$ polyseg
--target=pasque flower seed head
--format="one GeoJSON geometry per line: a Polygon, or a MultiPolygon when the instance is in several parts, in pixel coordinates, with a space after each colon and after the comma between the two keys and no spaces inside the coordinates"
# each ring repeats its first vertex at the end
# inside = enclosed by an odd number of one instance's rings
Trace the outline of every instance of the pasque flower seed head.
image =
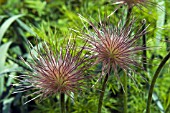
{"type": "Polygon", "coordinates": [[[141,31],[140,27],[134,35],[130,34],[134,31],[132,31],[132,27],[134,23],[134,20],[131,20],[130,24],[129,22],[129,25],[121,27],[119,25],[116,27],[110,26],[112,25],[108,22],[107,24],[105,23],[100,22],[100,25],[96,26],[95,25],[95,24],[81,16],[80,17],[81,19],[85,21],[91,26],[92,26],[92,30],[89,30],[86,26],[88,33],[83,33],[82,39],[83,37],[83,39],[88,41],[89,45],[90,46],[86,46],[86,50],[87,49],[92,53],[93,57],[93,58],[97,59],[95,63],[102,63],[102,72],[104,73],[108,73],[112,68],[115,73],[119,72],[118,71],[118,68],[120,68],[124,70],[129,70],[127,69],[133,70],[132,66],[139,67],[141,67],[140,66],[137,59],[134,57],[136,57],[138,52],[146,49],[146,47],[141,46],[137,46],[136,43],[140,38],[140,37],[146,33],[146,29],[142,31],[141,31]]]}
{"type": "Polygon", "coordinates": [[[44,42],[42,45],[43,48],[37,47],[36,51],[37,55],[31,54],[33,60],[32,62],[23,60],[32,70],[32,72],[28,71],[25,72],[28,73],[24,75],[20,75],[16,78],[21,78],[23,79],[19,79],[20,83],[16,92],[21,92],[30,90],[34,90],[33,94],[37,94],[37,97],[33,98],[34,99],[40,97],[42,98],[50,96],[54,94],[63,93],[70,95],[70,92],[74,92],[82,88],[79,87],[82,85],[84,77],[84,72],[89,66],[90,68],[88,57],[83,57],[83,53],[84,47],[83,47],[77,51],[75,41],[71,43],[69,39],[66,47],[61,47],[60,50],[56,50],[56,53],[52,52],[49,46],[49,45],[44,42]]]}

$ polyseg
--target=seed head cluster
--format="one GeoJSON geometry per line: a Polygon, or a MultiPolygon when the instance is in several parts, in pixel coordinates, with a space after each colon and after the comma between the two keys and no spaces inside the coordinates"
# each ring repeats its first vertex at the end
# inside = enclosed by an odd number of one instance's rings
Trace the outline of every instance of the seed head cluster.
{"type": "Polygon", "coordinates": [[[102,73],[109,73],[112,69],[117,76],[118,70],[119,67],[125,71],[129,70],[133,70],[132,66],[140,67],[140,66],[136,58],[138,52],[147,48],[142,46],[137,46],[136,43],[140,37],[146,33],[146,27],[144,30],[138,29],[136,33],[132,35],[132,27],[134,23],[134,18],[126,25],[122,27],[118,26],[116,27],[109,23],[100,22],[96,27],[95,24],[81,16],[80,16],[82,20],[84,20],[93,28],[91,29],[86,28],[89,33],[84,32],[82,36],[83,40],[88,43],[86,44],[85,42],[84,46],[78,49],[76,46],[76,42],[68,40],[66,46],[63,46],[53,52],[51,48],[47,43],[43,42],[41,47],[37,46],[34,50],[37,54],[30,53],[32,60],[30,61],[26,61],[22,58],[25,64],[30,67],[31,71],[26,71],[26,74],[17,76],[18,80],[20,81],[18,87],[17,92],[24,92],[30,90],[34,90],[33,94],[38,94],[35,98],[31,99],[30,101],[39,97],[43,98],[50,96],[54,94],[63,93],[70,95],[70,92],[74,92],[80,90],[83,83],[84,78],[85,80],[84,72],[91,66],[93,61],[95,60],[94,64],[102,63],[102,73]],[[85,49],[88,50],[88,55],[83,52],[85,49]]]}

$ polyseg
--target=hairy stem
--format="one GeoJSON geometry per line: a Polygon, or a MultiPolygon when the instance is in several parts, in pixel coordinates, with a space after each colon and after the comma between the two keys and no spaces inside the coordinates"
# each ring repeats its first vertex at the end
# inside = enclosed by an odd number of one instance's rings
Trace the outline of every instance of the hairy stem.
{"type": "Polygon", "coordinates": [[[60,107],[61,113],[65,113],[65,97],[64,93],[61,93],[60,96],[60,107]]]}
{"type": "Polygon", "coordinates": [[[158,78],[159,74],[161,71],[163,67],[170,57],[170,50],[169,52],[164,58],[159,65],[153,77],[149,91],[148,96],[147,105],[146,109],[146,113],[150,113],[150,106],[152,99],[152,95],[155,83],[157,78],[158,78]]]}
{"type": "Polygon", "coordinates": [[[125,71],[124,78],[124,83],[123,81],[124,87],[124,113],[127,113],[127,75],[125,71]]]}
{"type": "Polygon", "coordinates": [[[107,82],[108,78],[108,72],[105,77],[102,85],[102,89],[100,94],[98,106],[98,113],[101,113],[102,106],[103,100],[104,95],[107,82]]]}

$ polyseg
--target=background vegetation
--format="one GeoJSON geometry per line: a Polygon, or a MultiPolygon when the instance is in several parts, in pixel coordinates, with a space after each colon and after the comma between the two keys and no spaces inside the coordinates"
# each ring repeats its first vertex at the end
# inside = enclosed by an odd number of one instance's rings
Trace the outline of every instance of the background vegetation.
{"type": "MultiPolygon", "coordinates": [[[[101,1],[93,0],[0,0],[0,113],[59,113],[59,96],[55,95],[40,102],[38,99],[24,105],[24,103],[31,98],[24,98],[24,95],[28,94],[31,92],[12,94],[16,88],[11,85],[18,82],[11,76],[16,75],[20,75],[25,69],[25,68],[19,58],[21,56],[26,59],[29,58],[29,46],[27,43],[27,39],[34,45],[36,45],[35,38],[37,36],[48,42],[58,41],[64,37],[68,37],[71,32],[68,28],[80,29],[84,29],[78,14],[80,14],[89,19],[97,21],[99,20],[99,13],[103,18],[106,14],[110,14],[119,6],[113,4],[115,0],[99,0],[101,1]]],[[[146,34],[147,46],[154,48],[147,51],[147,71],[139,70],[133,76],[137,83],[137,87],[132,79],[128,78],[128,113],[141,113],[145,112],[149,87],[149,85],[152,79],[153,75],[164,56],[168,53],[170,44],[169,40],[170,34],[170,4],[169,0],[156,0],[147,5],[133,8],[133,15],[136,20],[135,26],[143,25],[140,23],[144,18],[146,21],[146,25],[150,25],[147,30],[150,31],[146,34]],[[146,78],[146,81],[142,78],[146,78]]],[[[66,106],[68,113],[93,113],[97,112],[97,109],[99,94],[101,87],[101,82],[98,82],[94,88],[90,88],[96,81],[100,75],[98,70],[101,70],[101,64],[89,70],[88,74],[95,75],[93,79],[87,84],[89,88],[86,89],[75,95],[73,99],[66,97],[66,106]]],[[[157,79],[152,98],[153,99],[151,107],[152,113],[170,113],[170,74],[169,70],[170,62],[168,61],[164,67],[158,79],[157,79]]],[[[111,74],[107,86],[102,109],[103,113],[119,113],[123,112],[123,91],[119,83],[113,74],[111,74]]],[[[113,16],[111,21],[114,23],[118,22],[120,18],[125,22],[126,18],[127,6],[123,6],[117,10],[113,16]]],[[[123,74],[121,71],[119,74],[121,78],[123,74]]],[[[140,45],[143,42],[139,42],[140,45]]]]}

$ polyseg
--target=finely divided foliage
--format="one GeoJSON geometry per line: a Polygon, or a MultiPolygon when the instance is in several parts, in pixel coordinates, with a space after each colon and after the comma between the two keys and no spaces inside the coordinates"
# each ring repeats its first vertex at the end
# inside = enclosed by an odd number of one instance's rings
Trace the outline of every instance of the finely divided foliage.
{"type": "Polygon", "coordinates": [[[88,41],[89,45],[89,46],[85,48],[92,52],[93,56],[93,58],[96,58],[97,59],[96,63],[102,62],[102,72],[105,73],[109,73],[110,69],[114,69],[113,70],[116,75],[118,71],[118,68],[120,68],[126,71],[127,70],[129,69],[133,71],[135,69],[132,69],[132,65],[137,67],[141,67],[138,62],[138,60],[134,57],[136,57],[138,52],[147,48],[145,47],[136,45],[136,41],[139,40],[140,37],[146,33],[146,28],[142,31],[143,30],[139,29],[136,31],[138,32],[133,35],[130,33],[134,32],[132,31],[132,27],[134,23],[134,20],[131,21],[128,25],[121,28],[118,24],[118,26],[113,28],[113,27],[110,23],[107,25],[104,23],[100,22],[99,28],[94,25],[94,23],[93,23],[81,16],[80,17],[81,19],[85,21],[91,26],[92,26],[92,31],[91,31],[85,26],[87,30],[90,33],[83,33],[83,39],[88,41]]]}
{"type": "Polygon", "coordinates": [[[37,56],[31,53],[32,58],[33,62],[27,62],[23,59],[22,59],[32,70],[32,72],[26,71],[28,74],[24,75],[20,75],[16,78],[23,78],[18,80],[20,80],[20,84],[17,92],[31,90],[38,90],[33,93],[34,94],[39,94],[34,98],[28,101],[28,102],[36,98],[40,97],[42,98],[50,96],[54,94],[63,93],[67,93],[65,94],[70,95],[70,92],[74,92],[81,89],[80,87],[82,84],[85,77],[84,75],[84,71],[88,68],[90,63],[89,64],[88,56],[84,57],[85,54],[82,53],[84,49],[84,47],[80,48],[79,52],[77,50],[75,42],[72,42],[68,41],[67,46],[63,48],[60,48],[60,50],[56,50],[56,54],[54,54],[51,50],[49,46],[44,42],[42,45],[43,48],[37,47],[35,50],[38,55],[37,56]]]}

